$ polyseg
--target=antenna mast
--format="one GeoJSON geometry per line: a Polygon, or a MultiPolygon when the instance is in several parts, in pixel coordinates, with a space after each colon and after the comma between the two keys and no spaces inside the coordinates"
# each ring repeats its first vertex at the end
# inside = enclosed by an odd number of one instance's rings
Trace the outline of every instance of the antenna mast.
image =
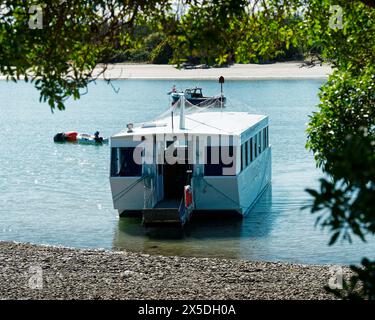
{"type": "Polygon", "coordinates": [[[223,85],[225,81],[224,77],[222,76],[220,76],[219,81],[219,82],[221,86],[221,110],[222,112],[223,106],[223,85]]]}

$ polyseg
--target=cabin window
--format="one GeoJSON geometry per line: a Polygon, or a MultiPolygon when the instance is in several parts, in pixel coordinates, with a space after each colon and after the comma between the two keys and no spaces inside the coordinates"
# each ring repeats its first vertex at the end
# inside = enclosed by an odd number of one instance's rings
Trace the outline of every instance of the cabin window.
{"type": "Polygon", "coordinates": [[[171,140],[167,140],[169,141],[166,141],[166,149],[170,147],[170,146],[174,144],[175,141],[171,140]]]}
{"type": "Polygon", "coordinates": [[[249,143],[249,139],[247,142],[246,140],[245,147],[246,145],[245,150],[246,148],[245,152],[246,150],[246,165],[247,167],[250,163],[250,156],[249,143]]]}
{"type": "Polygon", "coordinates": [[[254,137],[254,158],[257,158],[258,154],[258,138],[256,134],[254,137]]]}
{"type": "Polygon", "coordinates": [[[142,176],[142,156],[143,148],[137,147],[125,147],[123,148],[112,148],[111,157],[111,176],[118,177],[125,177],[142,176]]]}
{"type": "Polygon", "coordinates": [[[261,144],[262,144],[261,141],[261,130],[258,134],[258,152],[260,155],[262,151],[261,144]]]}
{"type": "Polygon", "coordinates": [[[231,146],[212,147],[206,147],[205,157],[204,174],[206,176],[215,176],[232,175],[236,175],[236,169],[235,162],[236,164],[234,148],[235,147],[231,146]]]}
{"type": "Polygon", "coordinates": [[[245,150],[246,146],[244,142],[241,146],[241,170],[244,170],[246,167],[246,148],[245,150]]]}
{"type": "Polygon", "coordinates": [[[267,127],[263,129],[263,150],[264,150],[268,147],[267,140],[267,127]]]}
{"type": "Polygon", "coordinates": [[[118,153],[119,149],[117,148],[112,148],[111,151],[111,176],[116,176],[118,171],[119,163],[119,157],[118,153]]]}
{"type": "Polygon", "coordinates": [[[250,163],[253,162],[253,139],[252,137],[249,141],[250,145],[249,149],[250,153],[250,163]]]}
{"type": "Polygon", "coordinates": [[[250,165],[253,160],[253,152],[254,154],[253,147],[254,147],[253,142],[254,139],[252,138],[243,143],[241,147],[241,170],[245,169],[246,167],[250,165]]]}

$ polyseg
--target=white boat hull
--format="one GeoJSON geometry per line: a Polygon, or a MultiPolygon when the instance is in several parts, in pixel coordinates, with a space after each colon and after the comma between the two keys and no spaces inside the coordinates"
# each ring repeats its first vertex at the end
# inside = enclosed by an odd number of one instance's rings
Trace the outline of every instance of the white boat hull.
{"type": "Polygon", "coordinates": [[[195,206],[195,210],[216,211],[222,210],[227,211],[235,211],[243,215],[247,214],[262,194],[271,181],[271,177],[272,155],[271,148],[268,148],[249,166],[237,176],[209,177],[203,177],[202,182],[197,181],[193,186],[195,206]]]}
{"type": "MultiPolygon", "coordinates": [[[[195,211],[212,211],[213,213],[219,211],[234,211],[242,215],[246,215],[251,209],[270,183],[271,181],[272,153],[271,148],[268,148],[260,155],[244,170],[239,175],[233,176],[211,177],[207,176],[192,178],[192,186],[195,211]]],[[[158,192],[153,193],[146,190],[153,190],[158,182],[150,178],[146,188],[143,180],[135,184],[140,177],[110,177],[114,207],[121,214],[137,211],[141,212],[144,209],[152,207],[158,202],[158,192]]]]}
{"type": "Polygon", "coordinates": [[[158,212],[170,213],[167,209],[178,209],[176,204],[174,208],[160,207],[163,201],[172,199],[186,202],[186,186],[192,189],[192,206],[194,211],[210,211],[214,213],[221,211],[233,211],[245,216],[249,212],[271,181],[272,151],[269,143],[268,116],[237,112],[216,113],[212,112],[191,114],[185,120],[184,113],[180,111],[180,118],[163,118],[152,127],[133,127],[111,138],[111,168],[110,177],[114,207],[122,215],[127,212],[148,212],[153,209],[158,212]],[[176,133],[175,123],[181,123],[176,133]],[[166,126],[157,126],[162,123],[166,126]]]}

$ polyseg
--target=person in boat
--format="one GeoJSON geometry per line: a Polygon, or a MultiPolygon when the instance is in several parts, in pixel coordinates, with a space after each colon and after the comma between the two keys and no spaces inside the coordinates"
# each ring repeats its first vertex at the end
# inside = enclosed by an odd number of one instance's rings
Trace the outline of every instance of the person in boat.
{"type": "Polygon", "coordinates": [[[101,137],[99,137],[99,131],[96,131],[94,135],[95,142],[99,143],[103,143],[103,138],[101,137]]]}
{"type": "Polygon", "coordinates": [[[174,93],[177,93],[177,90],[176,85],[173,85],[170,92],[168,92],[168,95],[170,95],[174,93]]]}

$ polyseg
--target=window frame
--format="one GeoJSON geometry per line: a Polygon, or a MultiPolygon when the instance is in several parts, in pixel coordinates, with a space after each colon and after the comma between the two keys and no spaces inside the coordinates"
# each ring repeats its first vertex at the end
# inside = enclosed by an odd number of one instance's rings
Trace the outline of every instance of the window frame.
{"type": "Polygon", "coordinates": [[[144,152],[145,152],[144,148],[138,146],[132,147],[126,146],[128,147],[112,147],[111,154],[111,167],[110,169],[111,177],[118,177],[122,178],[133,177],[141,177],[143,173],[144,152]],[[133,154],[137,148],[142,149],[140,153],[142,160],[142,164],[138,164],[134,161],[133,157],[130,163],[123,160],[124,154],[126,159],[126,153],[133,154]],[[114,153],[116,153],[116,160],[113,159],[114,153]],[[129,165],[131,172],[127,172],[129,165]],[[114,167],[114,161],[116,161],[116,167],[114,167]],[[133,150],[124,151],[127,149],[131,149],[133,150]]]}
{"type": "Polygon", "coordinates": [[[237,149],[238,148],[232,145],[226,146],[213,146],[207,145],[205,148],[205,161],[203,170],[204,176],[211,177],[219,177],[236,176],[236,169],[237,165],[236,161],[237,155],[236,156],[237,149]],[[219,148],[219,163],[217,164],[213,164],[209,163],[208,159],[212,160],[211,153],[208,153],[209,148],[211,151],[211,148],[219,148]],[[233,157],[233,162],[229,164],[225,164],[223,163],[222,154],[222,148],[224,147],[229,148],[228,153],[229,157],[233,157]],[[233,174],[223,175],[223,169],[226,168],[231,168],[234,167],[234,171],[233,174]]]}

